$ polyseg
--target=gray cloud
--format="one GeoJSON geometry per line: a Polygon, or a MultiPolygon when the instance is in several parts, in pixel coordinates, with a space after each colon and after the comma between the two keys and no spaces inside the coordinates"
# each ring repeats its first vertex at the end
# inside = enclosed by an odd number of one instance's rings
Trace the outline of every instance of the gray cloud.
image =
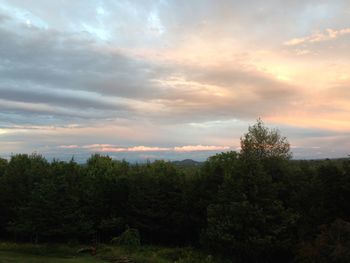
{"type": "Polygon", "coordinates": [[[60,32],[29,28],[22,26],[21,30],[26,31],[23,35],[10,32],[4,28],[0,28],[0,73],[1,81],[0,85],[1,99],[10,101],[6,103],[2,103],[1,108],[10,112],[21,112],[25,114],[33,113],[58,116],[93,118],[102,118],[120,117],[121,113],[125,115],[132,110],[130,106],[133,102],[128,102],[123,98],[142,96],[143,88],[147,87],[149,77],[144,65],[133,59],[117,53],[106,54],[95,49],[92,41],[86,41],[84,36],[73,36],[60,32]]]}
{"type": "Polygon", "coordinates": [[[145,116],[173,121],[188,121],[192,118],[199,120],[209,120],[213,118],[243,117],[248,118],[256,117],[258,111],[262,114],[274,110],[293,96],[293,88],[282,83],[272,80],[270,76],[251,70],[204,68],[165,63],[142,59],[123,54],[119,50],[111,49],[107,46],[99,46],[89,35],[66,33],[55,30],[49,30],[32,27],[28,28],[23,25],[20,33],[13,33],[4,28],[0,29],[0,53],[2,60],[0,71],[0,76],[2,80],[0,84],[1,98],[12,101],[50,104],[53,108],[38,106],[36,110],[33,104],[27,107],[15,102],[10,110],[14,112],[17,104],[17,110],[28,113],[33,112],[47,114],[67,115],[67,117],[102,118],[120,117],[128,115],[145,116]],[[195,89],[190,83],[183,89],[171,89],[153,80],[165,79],[179,73],[184,75],[186,81],[207,85],[213,85],[224,88],[227,93],[232,94],[235,98],[211,100],[212,95],[210,91],[204,92],[201,87],[195,89]],[[151,112],[135,111],[132,104],[145,102],[151,105],[155,100],[163,108],[162,112],[151,112]],[[123,101],[123,99],[133,99],[134,101],[123,101]],[[184,117],[183,112],[189,112],[184,117]]]}

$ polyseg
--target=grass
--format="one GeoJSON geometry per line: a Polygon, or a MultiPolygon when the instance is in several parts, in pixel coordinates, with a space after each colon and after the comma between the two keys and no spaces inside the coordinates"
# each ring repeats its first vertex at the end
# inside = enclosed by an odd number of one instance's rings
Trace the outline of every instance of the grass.
{"type": "Polygon", "coordinates": [[[97,256],[92,256],[88,254],[78,254],[77,251],[84,246],[80,245],[51,244],[49,245],[42,244],[38,245],[30,244],[22,244],[5,242],[0,244],[0,263],[84,263],[98,263],[117,262],[122,259],[128,259],[133,263],[223,263],[223,261],[215,260],[212,256],[204,254],[191,248],[174,248],[151,246],[130,247],[110,245],[101,245],[97,247],[97,256]]]}
{"type": "Polygon", "coordinates": [[[112,261],[125,257],[129,258],[132,262],[137,263],[203,263],[214,263],[219,262],[213,260],[211,256],[208,256],[201,253],[190,248],[171,248],[152,246],[145,246],[130,248],[131,247],[113,246],[104,246],[99,249],[99,257],[106,260],[112,261]]]}
{"type": "Polygon", "coordinates": [[[108,262],[89,256],[84,256],[64,257],[49,256],[39,255],[34,255],[26,253],[6,251],[0,251],[0,262],[3,263],[99,263],[108,262]]]}
{"type": "Polygon", "coordinates": [[[109,262],[99,258],[88,255],[77,254],[78,246],[58,245],[43,245],[25,244],[11,243],[5,242],[0,244],[0,263],[84,263],[82,262],[91,263],[98,263],[109,262]]]}

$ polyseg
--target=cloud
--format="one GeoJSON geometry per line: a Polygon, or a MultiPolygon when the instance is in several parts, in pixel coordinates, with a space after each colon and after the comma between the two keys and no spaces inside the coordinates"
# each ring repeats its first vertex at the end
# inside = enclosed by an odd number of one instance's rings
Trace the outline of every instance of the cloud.
{"type": "Polygon", "coordinates": [[[165,151],[170,152],[185,152],[208,151],[226,151],[230,149],[230,146],[196,145],[191,145],[171,147],[157,147],[143,146],[123,147],[119,147],[115,145],[107,144],[94,144],[90,145],[85,145],[81,146],[75,145],[61,145],[57,148],[64,149],[87,149],[92,152],[104,152],[108,153],[129,152],[161,152],[165,151]]]}
{"type": "Polygon", "coordinates": [[[284,45],[289,46],[295,46],[310,43],[314,43],[327,41],[336,39],[345,35],[346,35],[350,34],[350,28],[346,28],[338,30],[328,29],[327,29],[323,32],[317,32],[309,36],[301,38],[296,38],[289,40],[284,43],[284,45]]]}
{"type": "Polygon", "coordinates": [[[32,113],[50,115],[55,118],[66,115],[67,123],[70,117],[107,119],[113,117],[120,117],[136,113],[151,108],[144,101],[143,95],[155,93],[155,89],[149,85],[152,74],[152,65],[147,65],[143,62],[114,51],[113,53],[105,53],[94,47],[93,43],[83,35],[78,35],[50,30],[43,30],[36,28],[21,28],[22,34],[12,32],[0,27],[0,53],[2,60],[0,67],[0,89],[3,109],[10,113],[17,113],[25,115],[32,113]]]}
{"type": "Polygon", "coordinates": [[[348,102],[350,99],[350,88],[349,90],[350,84],[350,77],[349,75],[349,80],[345,79],[347,80],[342,81],[335,86],[325,89],[320,95],[326,97],[335,99],[338,101],[344,101],[348,102]]]}
{"type": "Polygon", "coordinates": [[[77,145],[60,145],[59,148],[64,149],[76,149],[81,148],[77,145]]]}
{"type": "Polygon", "coordinates": [[[198,145],[187,145],[189,146],[174,147],[174,151],[179,152],[186,152],[203,151],[226,151],[230,149],[230,147],[228,146],[216,146],[198,145]]]}
{"type": "Polygon", "coordinates": [[[164,151],[168,151],[171,149],[169,148],[157,147],[139,146],[135,146],[133,147],[124,148],[112,147],[105,147],[98,149],[97,150],[97,151],[106,152],[155,152],[164,151]]]}
{"type": "MultiPolygon", "coordinates": [[[[349,131],[349,102],[347,78],[350,66],[348,55],[349,43],[348,11],[350,4],[347,0],[323,1],[312,0],[302,1],[228,1],[194,0],[188,3],[176,1],[91,1],[87,2],[71,1],[55,2],[42,0],[28,1],[13,0],[0,2],[0,128],[6,132],[1,134],[0,142],[20,142],[13,148],[29,152],[35,150],[50,154],[64,155],[81,152],[86,155],[96,150],[111,151],[116,156],[136,157],[145,152],[144,156],[172,157],[193,155],[205,159],[210,153],[238,145],[239,137],[259,115],[279,127],[288,124],[305,129],[349,131]]],[[[291,130],[289,136],[293,136],[296,130],[291,130]]]]}
{"type": "Polygon", "coordinates": [[[164,92],[161,95],[157,102],[164,105],[164,109],[163,113],[171,115],[173,120],[178,122],[185,121],[191,122],[230,119],[235,118],[254,119],[258,116],[264,116],[272,113],[277,110],[282,113],[285,110],[302,96],[298,90],[298,87],[279,80],[273,76],[255,69],[240,69],[235,66],[219,67],[202,67],[198,66],[186,67],[176,75],[163,79],[158,80],[164,92]]]}
{"type": "Polygon", "coordinates": [[[5,14],[1,13],[0,14],[0,23],[4,23],[8,18],[9,20],[9,16],[5,14]]]}
{"type": "Polygon", "coordinates": [[[237,64],[225,68],[215,67],[204,67],[195,64],[191,65],[150,57],[142,58],[123,49],[114,48],[97,42],[90,36],[83,33],[74,33],[55,30],[37,28],[33,24],[32,28],[20,27],[18,33],[0,27],[0,53],[7,64],[0,68],[0,90],[4,104],[3,108],[8,114],[13,113],[24,115],[34,114],[44,116],[53,116],[46,121],[53,123],[66,120],[69,124],[74,117],[74,122],[83,122],[87,119],[93,119],[100,122],[116,118],[145,118],[160,122],[171,122],[176,123],[197,120],[207,121],[216,118],[222,119],[235,117],[254,118],[258,115],[263,115],[276,109],[281,101],[285,105],[294,99],[294,87],[293,87],[255,69],[239,69],[237,64]],[[171,81],[174,76],[180,76],[177,81],[171,81]],[[246,107],[253,104],[257,107],[246,107]]]}

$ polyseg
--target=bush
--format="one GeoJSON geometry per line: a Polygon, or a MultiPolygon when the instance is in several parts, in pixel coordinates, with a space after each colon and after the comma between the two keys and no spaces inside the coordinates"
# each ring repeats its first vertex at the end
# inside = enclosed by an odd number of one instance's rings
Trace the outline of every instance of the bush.
{"type": "Polygon", "coordinates": [[[136,229],[131,228],[127,228],[121,235],[112,239],[111,242],[114,244],[128,246],[137,247],[135,246],[140,246],[140,244],[141,244],[139,231],[136,229]]]}

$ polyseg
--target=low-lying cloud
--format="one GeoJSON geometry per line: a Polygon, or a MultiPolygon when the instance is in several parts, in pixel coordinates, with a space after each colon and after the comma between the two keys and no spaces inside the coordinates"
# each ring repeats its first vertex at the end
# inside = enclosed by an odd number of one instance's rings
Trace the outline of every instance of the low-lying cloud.
{"type": "Polygon", "coordinates": [[[226,151],[231,148],[228,146],[224,146],[202,145],[191,145],[171,147],[159,147],[143,146],[123,147],[119,147],[115,145],[107,144],[94,144],[90,145],[84,145],[80,146],[76,145],[61,145],[57,148],[64,149],[87,149],[92,152],[112,153],[121,152],[159,152],[163,151],[174,152],[185,152],[208,151],[226,151]]]}

